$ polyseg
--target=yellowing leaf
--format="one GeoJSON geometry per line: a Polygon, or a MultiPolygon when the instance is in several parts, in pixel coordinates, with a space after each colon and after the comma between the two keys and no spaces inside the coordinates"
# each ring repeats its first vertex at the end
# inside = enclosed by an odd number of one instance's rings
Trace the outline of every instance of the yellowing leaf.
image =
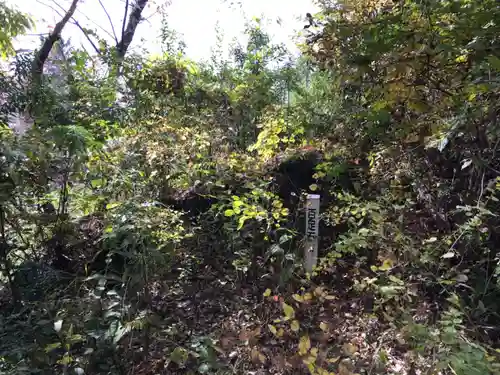
{"type": "Polygon", "coordinates": [[[328,330],[328,325],[326,323],[322,322],[321,322],[319,326],[319,327],[322,331],[327,332],[328,330]]]}
{"type": "Polygon", "coordinates": [[[271,290],[268,288],[263,294],[264,297],[269,297],[271,294],[271,290]]]}
{"type": "Polygon", "coordinates": [[[272,204],[274,208],[275,207],[278,208],[282,208],[283,204],[282,202],[278,200],[274,200],[272,204]]]}
{"type": "Polygon", "coordinates": [[[293,320],[291,323],[290,327],[293,332],[297,332],[300,328],[300,325],[298,321],[297,320],[293,320]]]}
{"type": "Polygon", "coordinates": [[[392,260],[390,259],[385,259],[383,263],[378,269],[382,271],[386,271],[391,269],[392,268],[394,264],[392,260]]]}
{"type": "Polygon", "coordinates": [[[277,331],[276,336],[279,337],[283,337],[284,333],[284,329],[282,328],[281,328],[277,331]]]}
{"type": "Polygon", "coordinates": [[[303,302],[303,297],[297,294],[294,294],[292,297],[298,302],[303,302]]]}
{"type": "Polygon", "coordinates": [[[323,289],[322,287],[318,287],[314,290],[314,294],[319,297],[323,295],[324,293],[323,289]]]}
{"type": "Polygon", "coordinates": [[[300,355],[304,355],[308,352],[311,347],[311,345],[309,337],[307,335],[300,337],[299,346],[299,353],[300,355]]]}
{"type": "Polygon", "coordinates": [[[288,319],[292,319],[295,315],[295,311],[294,311],[293,307],[285,303],[282,304],[282,305],[285,315],[288,319]]]}
{"type": "Polygon", "coordinates": [[[260,353],[258,357],[260,361],[260,362],[264,364],[266,362],[266,358],[264,354],[260,353]]]}
{"type": "Polygon", "coordinates": [[[316,191],[318,189],[318,185],[316,184],[311,184],[309,187],[310,190],[312,191],[316,191]]]}
{"type": "Polygon", "coordinates": [[[344,359],[338,364],[339,375],[355,375],[352,371],[353,367],[352,362],[351,363],[348,359],[344,359]]]}
{"type": "Polygon", "coordinates": [[[305,293],[303,298],[304,298],[305,301],[311,300],[313,299],[313,295],[310,293],[305,293]]]}
{"type": "Polygon", "coordinates": [[[277,335],[277,331],[276,327],[275,327],[272,325],[268,324],[268,327],[272,334],[273,333],[275,335],[277,335]]]}
{"type": "Polygon", "coordinates": [[[110,210],[121,205],[123,203],[117,202],[112,202],[114,203],[110,203],[106,205],[106,209],[109,210],[110,210]]]}
{"type": "Polygon", "coordinates": [[[309,365],[313,365],[315,363],[316,359],[317,358],[313,356],[309,356],[303,359],[303,363],[309,366],[309,365]]]}
{"type": "Polygon", "coordinates": [[[308,369],[311,374],[314,374],[315,372],[315,368],[314,363],[311,363],[308,361],[309,357],[308,359],[304,359],[303,361],[307,366],[308,369]]]}
{"type": "Polygon", "coordinates": [[[254,362],[259,362],[263,364],[266,362],[266,358],[265,355],[255,348],[253,348],[251,352],[251,357],[254,362]]]}
{"type": "Polygon", "coordinates": [[[310,351],[311,355],[315,357],[317,357],[318,353],[318,348],[312,348],[310,351]]]}

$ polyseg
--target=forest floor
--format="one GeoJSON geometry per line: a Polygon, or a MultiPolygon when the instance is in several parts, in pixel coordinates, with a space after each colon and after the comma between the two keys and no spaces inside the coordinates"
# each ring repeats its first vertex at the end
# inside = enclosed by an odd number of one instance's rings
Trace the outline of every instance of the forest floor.
{"type": "Polygon", "coordinates": [[[281,289],[289,291],[279,295],[266,293],[267,288],[276,288],[262,273],[251,283],[236,271],[228,259],[220,259],[221,267],[217,270],[202,263],[194,270],[192,260],[185,258],[185,264],[178,264],[178,270],[191,269],[190,274],[182,274],[156,284],[153,300],[153,312],[156,317],[148,352],[135,358],[130,374],[187,374],[194,373],[243,374],[310,374],[306,364],[313,354],[315,373],[348,375],[357,374],[419,374],[418,368],[425,368],[425,363],[418,364],[410,352],[407,344],[396,326],[390,322],[382,322],[372,310],[373,300],[368,294],[362,295],[353,291],[354,280],[361,276],[355,264],[345,263],[328,274],[318,283],[296,278],[281,289]],[[300,323],[296,330],[290,328],[290,322],[283,315],[283,301],[294,308],[294,318],[300,323]],[[167,355],[181,348],[188,354],[180,362],[167,355]],[[309,337],[310,347],[307,354],[301,351],[301,337],[305,336],[309,337]]]}

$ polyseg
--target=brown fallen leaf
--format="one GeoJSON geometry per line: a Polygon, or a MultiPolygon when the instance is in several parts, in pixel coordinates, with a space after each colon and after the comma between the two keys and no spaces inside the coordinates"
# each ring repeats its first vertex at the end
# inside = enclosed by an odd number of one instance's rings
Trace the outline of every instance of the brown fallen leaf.
{"type": "Polygon", "coordinates": [[[261,329],[262,328],[258,327],[253,330],[242,330],[239,335],[239,340],[243,342],[246,342],[247,345],[252,346],[256,345],[260,337],[261,333],[261,329]]]}
{"type": "Polygon", "coordinates": [[[345,354],[347,355],[352,356],[358,351],[358,347],[355,345],[351,343],[345,343],[342,348],[345,354]]]}
{"type": "Polygon", "coordinates": [[[262,353],[256,348],[253,348],[251,352],[251,358],[253,362],[257,364],[258,363],[265,364],[266,360],[266,356],[262,353]]]}
{"type": "Polygon", "coordinates": [[[354,372],[354,365],[350,359],[343,359],[339,364],[338,371],[338,375],[354,375],[353,370],[354,372]]]}
{"type": "Polygon", "coordinates": [[[273,365],[279,369],[283,370],[287,365],[286,359],[281,355],[279,354],[275,355],[274,354],[272,358],[271,359],[273,365]]]}

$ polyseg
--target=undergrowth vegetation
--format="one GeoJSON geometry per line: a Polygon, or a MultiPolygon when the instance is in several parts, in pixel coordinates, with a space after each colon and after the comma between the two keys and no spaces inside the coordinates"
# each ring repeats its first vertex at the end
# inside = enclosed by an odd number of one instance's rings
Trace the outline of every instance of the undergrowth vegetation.
{"type": "Polygon", "coordinates": [[[0,74],[0,374],[399,374],[438,374],[471,375],[500,374],[500,218],[500,124],[500,7],[495,0],[370,0],[318,1],[320,12],[309,17],[300,40],[301,55],[294,56],[265,33],[265,21],[255,18],[246,25],[247,44],[233,44],[228,60],[215,52],[211,62],[191,61],[184,53],[184,46],[165,20],[162,29],[164,54],[154,56],[127,51],[147,0],[138,0],[125,17],[122,39],[115,47],[91,30],[81,28],[96,50],[91,53],[66,43],[59,34],[76,9],[71,9],[36,51],[13,54],[12,38],[27,33],[34,23],[28,17],[0,2],[0,51],[8,60],[0,74]],[[305,193],[321,194],[318,262],[311,273],[304,272],[305,193]]]}

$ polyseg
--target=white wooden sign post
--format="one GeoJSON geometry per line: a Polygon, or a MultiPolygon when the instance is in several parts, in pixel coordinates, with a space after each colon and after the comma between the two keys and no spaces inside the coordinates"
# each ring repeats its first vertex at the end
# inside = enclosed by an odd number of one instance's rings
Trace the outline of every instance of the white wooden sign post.
{"type": "Polygon", "coordinates": [[[317,264],[318,252],[319,219],[320,203],[320,195],[314,194],[308,194],[306,202],[306,220],[305,243],[304,255],[305,265],[305,270],[310,273],[317,264]]]}

